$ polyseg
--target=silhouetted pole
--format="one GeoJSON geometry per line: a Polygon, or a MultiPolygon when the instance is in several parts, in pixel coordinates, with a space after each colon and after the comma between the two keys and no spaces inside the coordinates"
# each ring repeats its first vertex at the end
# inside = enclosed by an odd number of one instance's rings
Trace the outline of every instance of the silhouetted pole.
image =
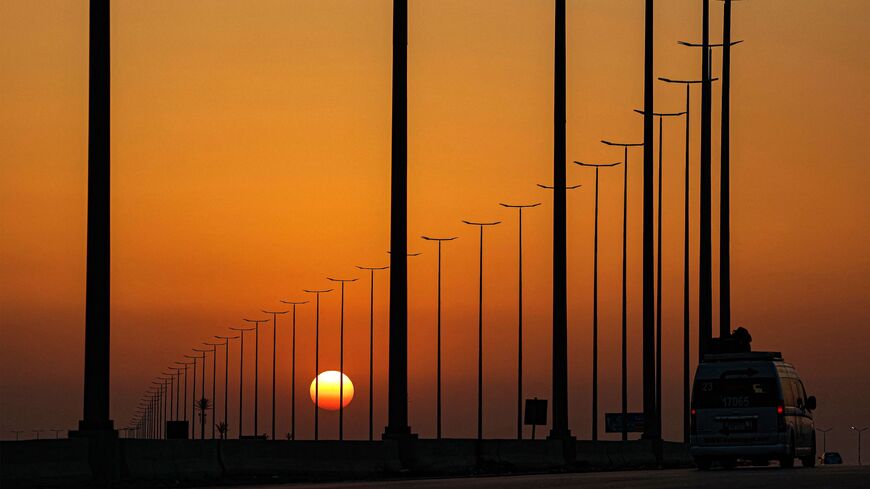
{"type": "Polygon", "coordinates": [[[254,324],[255,338],[255,362],[254,385],[254,435],[258,437],[258,411],[259,413],[258,404],[259,396],[258,394],[259,378],[258,374],[259,360],[258,352],[259,348],[259,325],[269,321],[265,319],[261,320],[253,319],[242,319],[245,321],[254,324]]]}
{"type": "Polygon", "coordinates": [[[201,394],[199,402],[200,412],[200,423],[201,425],[200,436],[201,441],[205,439],[206,408],[207,404],[205,394],[205,388],[207,361],[206,353],[210,352],[213,350],[197,349],[192,350],[202,353],[202,373],[201,394]]]}
{"type": "Polygon", "coordinates": [[[408,304],[407,247],[407,61],[408,26],[408,0],[393,0],[392,110],[391,161],[391,208],[390,249],[397,252],[390,255],[390,302],[388,398],[388,421],[383,437],[403,437],[411,434],[408,418],[407,358],[408,328],[407,308],[408,304]]]}
{"type": "Polygon", "coordinates": [[[554,138],[553,185],[554,189],[553,222],[553,296],[552,371],[552,427],[549,437],[557,439],[569,439],[571,435],[568,425],[568,391],[567,332],[567,258],[566,181],[566,32],[566,0],[555,0],[554,86],[554,138]]]}
{"type": "Polygon", "coordinates": [[[627,200],[628,166],[628,147],[641,147],[644,143],[616,143],[605,140],[600,141],[608,146],[618,146],[623,148],[624,179],[623,184],[623,200],[622,273],[621,327],[621,412],[623,421],[622,426],[622,441],[628,440],[628,427],[626,422],[628,410],[627,367],[627,273],[627,200]]]}
{"type": "Polygon", "coordinates": [[[212,346],[213,360],[212,390],[212,405],[211,409],[212,413],[211,432],[211,438],[215,440],[215,426],[217,421],[216,414],[216,406],[217,402],[216,397],[216,375],[217,353],[217,346],[224,346],[224,343],[220,343],[204,342],[205,345],[212,346]]]}
{"type": "MultiPolygon", "coordinates": [[[[685,115],[684,111],[674,113],[654,113],[653,115],[659,118],[658,172],[657,221],[656,270],[656,286],[655,290],[656,302],[656,308],[655,323],[656,327],[655,356],[655,412],[656,422],[661,430],[662,405],[661,407],[662,377],[662,285],[662,231],[663,175],[663,121],[665,117],[676,117],[685,115]]],[[[643,114],[643,111],[636,110],[636,112],[643,114]]]]}
{"type": "Polygon", "coordinates": [[[361,270],[366,270],[370,272],[370,330],[369,353],[369,424],[368,428],[369,434],[369,440],[373,441],[373,387],[374,383],[373,370],[373,315],[374,291],[374,275],[375,271],[384,270],[389,268],[388,266],[380,267],[368,267],[356,266],[361,270]]]}
{"type": "Polygon", "coordinates": [[[175,406],[173,418],[174,422],[179,420],[179,411],[181,403],[180,393],[181,373],[182,367],[168,367],[174,371],[176,376],[175,387],[175,406]]]}
{"type": "Polygon", "coordinates": [[[485,227],[497,225],[501,221],[489,222],[474,222],[463,220],[462,222],[466,224],[479,227],[479,299],[478,322],[478,380],[477,432],[477,440],[483,440],[483,387],[482,383],[483,371],[483,276],[483,240],[485,227]]]}
{"type": "Polygon", "coordinates": [[[815,427],[816,431],[823,433],[823,449],[822,454],[827,453],[826,444],[826,437],[827,433],[833,430],[833,428],[816,428],[815,427]]]}
{"type": "Polygon", "coordinates": [[[862,466],[862,455],[861,451],[862,445],[862,436],[863,432],[867,431],[868,427],[859,428],[852,426],[850,430],[855,432],[857,436],[858,466],[862,466]]]}
{"type": "Polygon", "coordinates": [[[620,162],[607,164],[589,164],[575,161],[576,164],[595,168],[594,212],[594,257],[593,261],[594,265],[593,278],[593,365],[592,374],[593,378],[592,387],[592,428],[591,433],[592,441],[597,441],[598,437],[598,421],[597,417],[598,411],[598,213],[599,206],[598,204],[599,170],[603,167],[613,167],[621,164],[620,162]]]}
{"type": "Polygon", "coordinates": [[[316,295],[315,338],[315,393],[314,426],[314,439],[315,441],[319,439],[319,412],[320,408],[319,403],[319,327],[320,294],[330,292],[334,289],[308,290],[307,289],[303,291],[307,293],[312,293],[316,295]]]}
{"type": "Polygon", "coordinates": [[[83,417],[79,422],[79,431],[109,431],[113,429],[113,423],[109,416],[110,402],[110,167],[110,0],[91,0],[89,14],[89,84],[88,129],[88,159],[86,293],[83,417]]]}
{"type": "Polygon", "coordinates": [[[656,440],[661,439],[661,427],[655,423],[655,352],[654,255],[653,226],[654,215],[653,188],[654,169],[653,150],[653,121],[654,99],[653,93],[654,49],[654,0],[645,0],[644,87],[644,111],[643,128],[644,140],[643,163],[643,215],[642,292],[643,296],[642,323],[643,404],[644,422],[644,438],[656,440]]]}
{"type": "Polygon", "coordinates": [[[720,176],[720,295],[719,309],[720,313],[719,335],[723,338],[730,336],[731,326],[730,239],[730,59],[731,37],[731,0],[724,0],[723,36],[722,83],[720,158],[721,171],[720,176]]]}
{"type": "MultiPolygon", "coordinates": [[[[702,40],[701,44],[682,41],[677,43],[689,47],[701,48],[702,59],[701,76],[701,110],[700,161],[699,170],[700,178],[699,197],[700,201],[699,230],[699,279],[698,292],[699,296],[698,341],[698,350],[699,360],[702,360],[712,336],[712,256],[711,159],[711,87],[713,79],[710,71],[712,47],[722,47],[722,44],[709,44],[709,7],[708,0],[703,0],[702,17],[702,40]]],[[[728,43],[732,45],[739,43],[739,41],[728,43]]]]}
{"type": "Polygon", "coordinates": [[[436,370],[436,439],[441,439],[442,435],[442,370],[441,361],[442,357],[441,308],[441,269],[442,243],[446,241],[451,241],[457,239],[457,237],[448,237],[440,238],[436,237],[422,236],[423,240],[433,241],[437,242],[437,317],[436,321],[437,325],[436,370]]]}
{"type": "Polygon", "coordinates": [[[162,424],[163,415],[165,412],[163,391],[163,387],[165,383],[161,380],[151,381],[157,390],[156,397],[156,407],[155,409],[156,413],[155,417],[156,421],[156,438],[163,438],[163,431],[162,424]]]}
{"type": "Polygon", "coordinates": [[[229,340],[238,339],[242,336],[214,336],[218,339],[223,339],[224,341],[223,345],[225,348],[225,374],[224,397],[224,413],[223,422],[227,431],[221,435],[222,439],[226,439],[228,436],[228,378],[229,356],[228,352],[229,346],[229,340]]]}
{"type": "Polygon", "coordinates": [[[192,397],[194,400],[193,406],[191,412],[191,439],[195,439],[195,407],[197,404],[196,399],[196,370],[197,360],[201,357],[197,356],[185,355],[185,357],[193,360],[193,374],[192,397]]]}
{"type": "Polygon", "coordinates": [[[357,278],[347,279],[340,279],[328,277],[328,280],[340,283],[341,296],[340,301],[340,363],[339,370],[341,375],[339,377],[339,441],[343,441],[343,416],[344,404],[343,400],[344,358],[344,310],[345,284],[348,282],[354,282],[358,280],[357,278]]]}
{"type": "Polygon", "coordinates": [[[690,174],[690,159],[691,85],[703,83],[701,80],[677,80],[662,77],[658,79],[671,84],[685,84],[685,159],[684,182],[684,236],[683,313],[683,427],[684,443],[689,443],[690,427],[690,303],[690,236],[689,232],[690,174]]]}
{"type": "Polygon", "coordinates": [[[271,439],[275,441],[276,409],[275,411],[276,399],[276,391],[275,387],[276,383],[276,356],[277,334],[277,316],[288,313],[290,311],[268,311],[264,310],[263,313],[272,314],[273,318],[273,339],[272,372],[272,390],[271,405],[272,409],[271,422],[272,429],[271,430],[271,439]]]}
{"type": "Polygon", "coordinates": [[[173,415],[174,408],[175,402],[174,394],[172,390],[173,385],[175,384],[173,375],[176,375],[176,372],[171,372],[169,373],[163,372],[163,375],[168,375],[168,379],[169,384],[167,393],[169,401],[168,412],[166,419],[167,421],[171,419],[173,415]]]}
{"type": "Polygon", "coordinates": [[[181,362],[175,362],[175,363],[183,366],[184,372],[184,385],[183,392],[184,390],[183,401],[183,407],[182,409],[183,419],[186,423],[188,420],[187,412],[188,404],[188,400],[187,395],[188,391],[187,374],[188,366],[195,365],[195,363],[181,362]]]}
{"type": "Polygon", "coordinates": [[[292,330],[291,361],[291,426],[290,439],[295,441],[296,437],[295,435],[296,401],[296,389],[295,385],[296,377],[295,369],[296,365],[296,309],[298,305],[302,305],[310,301],[287,301],[281,300],[282,303],[292,305],[292,330]]]}
{"type": "Polygon", "coordinates": [[[523,258],[522,245],[522,212],[524,208],[531,208],[539,206],[540,203],[521,205],[516,205],[500,203],[501,206],[508,208],[514,208],[518,210],[518,224],[519,228],[518,235],[518,352],[517,375],[517,439],[521,441],[523,432],[522,405],[522,380],[523,336],[523,289],[522,285],[523,273],[522,256],[523,258]]]}
{"type": "Polygon", "coordinates": [[[244,334],[245,332],[254,330],[254,328],[242,328],[230,327],[231,330],[239,332],[240,338],[239,384],[239,438],[243,437],[243,381],[244,377],[243,373],[244,341],[244,334]]]}

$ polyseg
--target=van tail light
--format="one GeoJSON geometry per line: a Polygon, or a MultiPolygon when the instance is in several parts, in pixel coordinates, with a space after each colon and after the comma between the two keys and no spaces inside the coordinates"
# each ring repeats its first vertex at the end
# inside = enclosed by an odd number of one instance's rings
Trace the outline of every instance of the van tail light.
{"type": "Polygon", "coordinates": [[[777,424],[779,432],[786,432],[786,425],[784,415],[784,406],[780,405],[776,407],[777,415],[777,424]]]}
{"type": "Polygon", "coordinates": [[[697,433],[697,416],[696,409],[692,408],[690,411],[690,433],[695,434],[697,433]]]}
{"type": "Polygon", "coordinates": [[[780,415],[784,414],[784,407],[782,406],[777,406],[777,414],[780,415]]]}

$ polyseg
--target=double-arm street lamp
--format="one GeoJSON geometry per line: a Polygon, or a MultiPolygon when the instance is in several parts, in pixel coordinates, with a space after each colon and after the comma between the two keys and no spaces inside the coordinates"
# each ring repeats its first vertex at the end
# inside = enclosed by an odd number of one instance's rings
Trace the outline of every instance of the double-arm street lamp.
{"type": "MultiPolygon", "coordinates": [[[[193,383],[191,393],[194,400],[193,404],[194,408],[197,404],[196,399],[196,388],[197,384],[196,382],[197,360],[201,358],[201,356],[189,355],[183,355],[187,358],[193,360],[193,383]]],[[[190,419],[191,423],[191,439],[195,439],[195,411],[192,406],[190,419]]],[[[204,359],[204,355],[202,358],[204,359]]]]}
{"type": "Polygon", "coordinates": [[[322,289],[314,290],[304,289],[304,292],[315,294],[316,299],[315,304],[316,311],[315,316],[315,378],[314,382],[315,386],[314,433],[314,439],[316,442],[319,438],[319,412],[320,408],[319,403],[319,326],[320,294],[331,292],[334,289],[322,289]]]}
{"type": "Polygon", "coordinates": [[[271,439],[275,441],[276,427],[276,418],[275,414],[276,400],[276,391],[275,387],[276,383],[276,356],[277,334],[277,316],[288,313],[290,311],[271,311],[263,310],[262,313],[271,314],[273,318],[273,344],[272,367],[272,389],[271,406],[272,410],[271,421],[271,439]]]}
{"type": "Polygon", "coordinates": [[[857,434],[858,461],[859,468],[862,464],[862,455],[861,451],[862,445],[862,436],[863,432],[867,431],[869,427],[858,428],[855,426],[851,426],[849,429],[857,434]]]}
{"type": "Polygon", "coordinates": [[[483,388],[482,384],[483,370],[483,304],[483,248],[484,228],[494,226],[501,223],[500,221],[488,222],[476,222],[463,220],[462,222],[466,224],[479,227],[479,302],[478,321],[479,325],[478,332],[478,383],[477,436],[478,441],[483,439],[483,388]]]}
{"type": "Polygon", "coordinates": [[[344,322],[345,284],[349,282],[354,282],[358,280],[357,278],[343,279],[328,277],[329,281],[340,283],[340,345],[339,388],[339,441],[343,441],[343,420],[344,400],[343,396],[344,388],[344,349],[344,322]]]}
{"type": "Polygon", "coordinates": [[[602,139],[603,144],[610,146],[622,147],[624,153],[623,158],[624,174],[623,185],[622,260],[622,274],[621,327],[621,412],[623,421],[622,426],[622,441],[628,440],[628,426],[626,422],[628,409],[627,368],[627,257],[627,190],[629,165],[628,152],[629,147],[643,147],[644,143],[617,143],[602,139]]]}
{"type": "Polygon", "coordinates": [[[258,374],[259,362],[259,357],[258,353],[259,347],[259,327],[261,323],[269,322],[267,319],[242,319],[245,321],[254,324],[255,338],[255,362],[254,385],[254,435],[259,436],[258,427],[258,402],[259,398],[258,394],[259,378],[258,374]]]}
{"type": "Polygon", "coordinates": [[[442,243],[457,239],[457,237],[438,237],[422,236],[422,240],[433,241],[437,243],[437,272],[436,325],[437,342],[436,349],[436,439],[441,439],[442,433],[442,408],[441,355],[442,348],[441,311],[441,271],[442,243]]]}
{"type": "Polygon", "coordinates": [[[521,440],[523,435],[522,402],[523,358],[523,277],[522,225],[523,221],[522,218],[524,209],[537,207],[541,203],[525,204],[512,204],[500,203],[501,206],[513,209],[517,209],[518,213],[518,318],[517,385],[517,439],[521,440]]]}
{"type": "Polygon", "coordinates": [[[243,363],[244,353],[244,332],[252,331],[256,328],[243,328],[231,327],[228,329],[239,332],[240,341],[239,382],[239,438],[243,437],[243,382],[244,376],[243,371],[244,361],[243,363]]]}
{"type": "Polygon", "coordinates": [[[583,166],[595,168],[594,211],[594,248],[593,293],[593,367],[592,372],[593,376],[592,389],[592,441],[597,441],[598,437],[598,222],[599,170],[602,168],[614,167],[622,163],[620,162],[603,164],[593,164],[576,161],[573,163],[583,166]]]}
{"type": "Polygon", "coordinates": [[[373,315],[374,291],[374,280],[375,272],[388,269],[390,266],[376,267],[371,267],[355,266],[361,270],[365,270],[370,272],[370,325],[369,358],[369,418],[368,431],[369,441],[373,441],[373,387],[374,383],[373,370],[373,315]]]}
{"type": "Polygon", "coordinates": [[[295,385],[296,377],[295,369],[296,363],[296,311],[297,307],[310,301],[287,301],[281,300],[282,303],[292,305],[292,332],[291,336],[292,340],[291,351],[291,423],[290,440],[296,440],[295,421],[296,401],[295,403],[296,389],[295,385]]]}
{"type": "Polygon", "coordinates": [[[225,340],[222,344],[225,348],[225,375],[224,398],[224,412],[223,423],[225,431],[221,433],[221,438],[224,439],[227,437],[228,427],[228,373],[229,357],[228,352],[230,340],[242,338],[239,336],[222,336],[218,335],[214,338],[225,340]]]}

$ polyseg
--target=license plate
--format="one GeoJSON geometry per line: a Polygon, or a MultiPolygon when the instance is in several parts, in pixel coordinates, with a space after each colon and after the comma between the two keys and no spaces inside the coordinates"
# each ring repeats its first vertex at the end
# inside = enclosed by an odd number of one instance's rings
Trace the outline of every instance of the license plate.
{"type": "Polygon", "coordinates": [[[753,432],[757,431],[757,427],[756,420],[727,420],[723,422],[723,431],[727,432],[738,433],[753,432]]]}

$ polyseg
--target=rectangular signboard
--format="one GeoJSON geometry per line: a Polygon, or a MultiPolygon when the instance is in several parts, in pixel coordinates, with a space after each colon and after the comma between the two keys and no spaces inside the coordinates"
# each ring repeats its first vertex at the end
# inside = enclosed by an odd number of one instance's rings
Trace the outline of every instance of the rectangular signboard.
{"type": "Polygon", "coordinates": [[[547,400],[534,398],[535,399],[526,399],[525,402],[524,425],[547,425],[547,400]]]}
{"type": "MultiPolygon", "coordinates": [[[[605,413],[605,430],[609,433],[621,433],[623,430],[623,417],[622,413],[605,413]]],[[[644,432],[644,418],[643,413],[627,413],[626,418],[626,432],[644,432]]]]}

